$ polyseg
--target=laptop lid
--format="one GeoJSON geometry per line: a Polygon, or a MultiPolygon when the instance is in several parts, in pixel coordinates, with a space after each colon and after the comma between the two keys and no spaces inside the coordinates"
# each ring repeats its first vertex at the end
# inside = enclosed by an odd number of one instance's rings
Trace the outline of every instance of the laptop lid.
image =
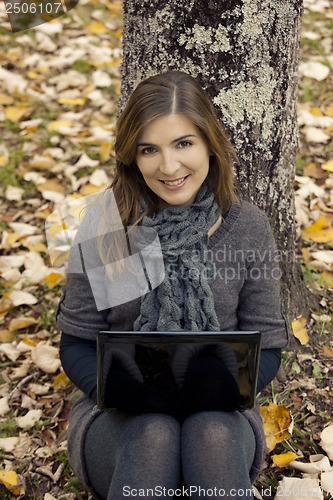
{"type": "MultiPolygon", "coordinates": [[[[192,332],[163,332],[101,331],[97,337],[97,361],[98,365],[97,376],[97,403],[99,408],[106,410],[104,399],[106,379],[105,361],[108,351],[122,344],[135,344],[137,351],[136,361],[144,377],[145,383],[150,383],[149,377],[145,376],[145,361],[140,358],[140,353],[144,352],[144,348],[155,349],[158,357],[163,351],[170,358],[176,350],[187,344],[198,344],[205,347],[216,346],[222,343],[227,345],[227,349],[232,350],[237,368],[237,381],[241,398],[241,410],[252,408],[255,402],[259,365],[261,341],[261,333],[257,331],[192,332]]],[[[164,370],[166,365],[161,357],[160,371],[164,370]]]]}

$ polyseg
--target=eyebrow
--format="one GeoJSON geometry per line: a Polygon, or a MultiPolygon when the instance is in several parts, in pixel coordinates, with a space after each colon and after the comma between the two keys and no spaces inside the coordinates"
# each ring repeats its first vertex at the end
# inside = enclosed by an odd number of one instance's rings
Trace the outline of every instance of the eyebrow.
{"type": "MultiPolygon", "coordinates": [[[[175,139],[170,143],[173,144],[180,141],[190,137],[197,137],[193,134],[188,134],[175,139]]],[[[136,148],[144,146],[147,147],[154,147],[157,145],[150,143],[139,143],[136,148]]]]}

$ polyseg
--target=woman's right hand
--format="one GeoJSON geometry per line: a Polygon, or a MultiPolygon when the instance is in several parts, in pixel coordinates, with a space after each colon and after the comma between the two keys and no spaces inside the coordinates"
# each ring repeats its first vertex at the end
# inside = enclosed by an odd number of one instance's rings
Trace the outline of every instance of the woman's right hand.
{"type": "Polygon", "coordinates": [[[153,386],[140,382],[135,379],[122,369],[117,367],[112,367],[109,372],[107,377],[105,394],[104,395],[104,406],[107,408],[117,408],[123,411],[136,414],[143,413],[163,413],[177,417],[178,411],[178,405],[176,399],[167,393],[153,386]]]}

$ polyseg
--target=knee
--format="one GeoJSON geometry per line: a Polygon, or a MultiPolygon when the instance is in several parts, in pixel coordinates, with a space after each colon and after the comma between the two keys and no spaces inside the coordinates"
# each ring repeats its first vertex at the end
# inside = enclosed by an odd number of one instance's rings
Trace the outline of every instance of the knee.
{"type": "Polygon", "coordinates": [[[174,442],[178,446],[180,438],[180,426],[177,420],[170,416],[159,414],[145,414],[143,415],[139,415],[135,417],[136,420],[132,430],[135,432],[136,436],[139,436],[144,442],[149,443],[156,448],[156,447],[165,448],[174,442]]]}
{"type": "Polygon", "coordinates": [[[237,412],[218,412],[208,411],[192,414],[184,423],[184,430],[188,436],[195,435],[196,439],[200,439],[201,443],[209,447],[213,447],[222,443],[230,443],[239,439],[239,432],[241,427],[239,422],[240,414],[237,412]]]}

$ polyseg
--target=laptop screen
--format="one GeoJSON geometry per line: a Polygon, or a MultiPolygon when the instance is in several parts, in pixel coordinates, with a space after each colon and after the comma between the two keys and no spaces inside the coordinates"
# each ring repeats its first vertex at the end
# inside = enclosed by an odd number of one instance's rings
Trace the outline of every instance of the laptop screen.
{"type": "Polygon", "coordinates": [[[99,408],[106,410],[104,398],[107,373],[106,368],[106,361],[113,349],[118,348],[123,349],[130,346],[135,346],[135,360],[143,376],[144,382],[172,391],[177,390],[177,386],[172,369],[174,359],[188,346],[192,346],[193,351],[198,352],[204,349],[214,349],[218,352],[222,352],[227,358],[239,388],[241,403],[240,409],[244,410],[253,407],[255,402],[260,353],[261,335],[260,331],[234,331],[212,332],[143,332],[101,331],[97,338],[97,352],[98,370],[97,377],[98,397],[97,402],[99,408]]]}

